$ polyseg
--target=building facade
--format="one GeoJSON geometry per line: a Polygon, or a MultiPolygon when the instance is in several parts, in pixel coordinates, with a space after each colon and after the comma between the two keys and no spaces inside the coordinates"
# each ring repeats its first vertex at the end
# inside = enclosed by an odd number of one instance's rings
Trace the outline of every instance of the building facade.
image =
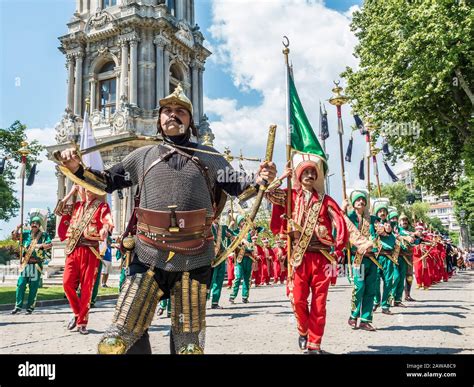
{"type": "MultiPolygon", "coordinates": [[[[156,135],[156,125],[158,117],[159,100],[171,93],[179,82],[194,105],[193,119],[199,130],[200,138],[214,139],[203,109],[203,75],[206,60],[211,53],[203,46],[204,38],[195,21],[193,0],[76,0],[76,11],[67,25],[69,33],[59,38],[60,44],[59,50],[65,55],[67,74],[67,97],[65,112],[61,120],[56,126],[56,145],[48,147],[49,156],[56,150],[63,150],[79,142],[85,110],[89,109],[91,126],[97,143],[135,135],[156,135]],[[90,101],[90,109],[86,103],[86,99],[90,101]]],[[[109,199],[116,227],[114,233],[118,234],[123,231],[132,209],[132,188],[113,193],[109,199]]],[[[112,166],[142,144],[136,143],[106,148],[101,153],[105,168],[112,166]]],[[[58,199],[64,197],[73,184],[58,173],[58,199]]],[[[53,252],[54,259],[64,259],[64,250],[59,243],[53,252]]]]}

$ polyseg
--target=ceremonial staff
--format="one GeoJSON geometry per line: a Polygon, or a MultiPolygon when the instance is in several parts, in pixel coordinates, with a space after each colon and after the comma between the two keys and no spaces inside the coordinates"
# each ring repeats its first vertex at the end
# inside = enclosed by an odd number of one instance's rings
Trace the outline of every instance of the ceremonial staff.
{"type": "Polygon", "coordinates": [[[22,263],[23,257],[23,235],[24,213],[24,201],[25,179],[27,159],[27,155],[30,154],[30,150],[28,148],[28,144],[25,140],[21,142],[21,148],[17,151],[21,156],[21,165],[22,163],[20,175],[22,181],[21,184],[21,192],[20,215],[21,219],[20,238],[20,245],[19,249],[20,259],[20,267],[22,266],[23,262],[22,263]]]}
{"type": "MultiPolygon", "coordinates": [[[[290,94],[289,89],[290,87],[289,82],[290,72],[289,61],[288,59],[290,51],[289,47],[290,43],[288,38],[284,35],[283,47],[284,45],[283,53],[285,58],[286,76],[286,126],[287,132],[286,154],[287,166],[290,165],[291,155],[291,139],[290,116],[290,94]]],[[[290,234],[291,230],[291,226],[290,222],[287,222],[287,264],[288,280],[291,281],[292,271],[292,267],[290,263],[291,251],[291,239],[290,234]]],[[[287,198],[286,215],[287,219],[292,219],[292,190],[291,177],[287,176],[287,198]]]]}
{"type": "MultiPolygon", "coordinates": [[[[337,110],[338,124],[339,145],[340,155],[341,170],[343,199],[347,200],[346,182],[345,175],[344,157],[343,150],[343,133],[344,135],[342,116],[342,107],[348,100],[348,98],[342,94],[343,88],[339,86],[339,82],[334,82],[335,86],[332,90],[333,96],[329,99],[329,103],[335,106],[337,110]]],[[[353,276],[352,272],[351,255],[350,243],[348,241],[347,250],[347,263],[349,270],[350,277],[352,278],[353,276]]]]}
{"type": "Polygon", "coordinates": [[[341,169],[342,179],[343,199],[347,199],[346,185],[345,174],[344,160],[343,149],[343,134],[344,134],[342,117],[341,113],[342,109],[341,108],[343,104],[347,103],[348,99],[346,96],[342,95],[343,88],[339,86],[339,82],[334,82],[335,86],[331,91],[335,94],[329,99],[329,103],[337,107],[338,127],[339,143],[340,155],[341,169]]]}

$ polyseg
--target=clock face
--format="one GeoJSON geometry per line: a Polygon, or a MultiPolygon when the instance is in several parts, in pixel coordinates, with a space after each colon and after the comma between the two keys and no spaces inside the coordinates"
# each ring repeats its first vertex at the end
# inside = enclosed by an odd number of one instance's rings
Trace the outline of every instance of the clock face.
{"type": "Polygon", "coordinates": [[[100,117],[97,115],[93,117],[92,122],[94,125],[98,125],[100,121],[100,117]]]}

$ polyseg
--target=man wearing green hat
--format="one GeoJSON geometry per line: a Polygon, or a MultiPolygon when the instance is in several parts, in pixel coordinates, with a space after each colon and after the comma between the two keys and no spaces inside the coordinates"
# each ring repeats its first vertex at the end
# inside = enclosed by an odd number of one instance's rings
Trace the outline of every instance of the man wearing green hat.
{"type": "MultiPolygon", "coordinates": [[[[396,236],[399,241],[401,246],[399,264],[394,273],[394,281],[392,294],[393,302],[393,306],[403,307],[405,306],[402,302],[403,292],[405,289],[405,282],[408,276],[413,277],[412,248],[414,241],[413,237],[408,229],[409,222],[407,216],[402,214],[398,219],[398,214],[394,213],[390,213],[389,218],[392,222],[396,236]]],[[[404,296],[406,300],[412,300],[408,293],[404,296]]]]}
{"type": "MultiPolygon", "coordinates": [[[[22,309],[27,284],[29,287],[29,292],[26,309],[26,314],[31,314],[35,307],[38,289],[39,289],[44,259],[49,256],[49,251],[52,246],[50,236],[45,232],[47,220],[47,211],[39,209],[32,209],[30,212],[30,222],[31,230],[23,230],[22,239],[23,252],[21,260],[20,273],[17,284],[15,307],[10,314],[16,314],[22,309]]],[[[12,240],[20,240],[20,225],[12,233],[12,240]]]]}
{"type": "Polygon", "coordinates": [[[351,232],[351,228],[347,227],[351,233],[351,243],[356,237],[361,243],[352,243],[351,250],[353,285],[351,308],[351,312],[348,323],[354,330],[357,326],[357,320],[360,316],[360,323],[359,328],[368,331],[375,331],[376,329],[372,326],[374,298],[376,293],[377,267],[371,247],[372,243],[368,241],[371,239],[370,230],[370,226],[374,219],[368,215],[367,206],[367,194],[361,190],[355,190],[350,194],[349,198],[353,208],[351,212],[347,212],[348,206],[348,200],[344,201],[343,206],[343,211],[347,213],[347,216],[357,229],[360,235],[352,235],[356,232],[351,232]]]}
{"type": "Polygon", "coordinates": [[[375,311],[381,303],[382,309],[382,313],[387,314],[393,314],[390,310],[390,297],[393,285],[394,266],[398,264],[398,257],[400,246],[397,242],[391,225],[388,219],[388,199],[375,199],[373,206],[373,214],[376,218],[370,227],[370,232],[377,246],[374,250],[383,269],[378,268],[378,274],[376,284],[376,292],[373,311],[375,311]],[[383,292],[381,295],[380,286],[380,277],[383,281],[383,292]]]}

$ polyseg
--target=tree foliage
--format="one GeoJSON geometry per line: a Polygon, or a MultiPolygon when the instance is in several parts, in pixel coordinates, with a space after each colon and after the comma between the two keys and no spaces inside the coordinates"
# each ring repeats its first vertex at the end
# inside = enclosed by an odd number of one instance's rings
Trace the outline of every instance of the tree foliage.
{"type": "MultiPolygon", "coordinates": [[[[0,158],[8,157],[3,174],[0,177],[0,220],[7,221],[16,216],[20,205],[18,200],[15,196],[16,192],[14,188],[15,180],[17,177],[17,171],[21,162],[21,157],[18,151],[21,147],[21,142],[26,140],[26,126],[16,121],[8,128],[4,129],[0,128],[0,158]]],[[[39,156],[43,148],[36,140],[29,143],[29,148],[31,152],[27,159],[27,171],[29,174],[32,164],[40,162],[39,156]]]]}
{"type": "Polygon", "coordinates": [[[419,183],[430,192],[439,194],[455,187],[464,170],[470,176],[474,175],[474,140],[472,135],[474,104],[474,7],[464,0],[423,1],[384,1],[366,0],[361,10],[354,13],[351,27],[359,40],[354,55],[361,60],[359,70],[349,68],[341,75],[348,80],[347,94],[352,100],[354,110],[364,117],[372,117],[376,136],[383,133],[388,139],[394,150],[392,161],[402,156],[410,158],[414,163],[414,171],[419,183]]]}

